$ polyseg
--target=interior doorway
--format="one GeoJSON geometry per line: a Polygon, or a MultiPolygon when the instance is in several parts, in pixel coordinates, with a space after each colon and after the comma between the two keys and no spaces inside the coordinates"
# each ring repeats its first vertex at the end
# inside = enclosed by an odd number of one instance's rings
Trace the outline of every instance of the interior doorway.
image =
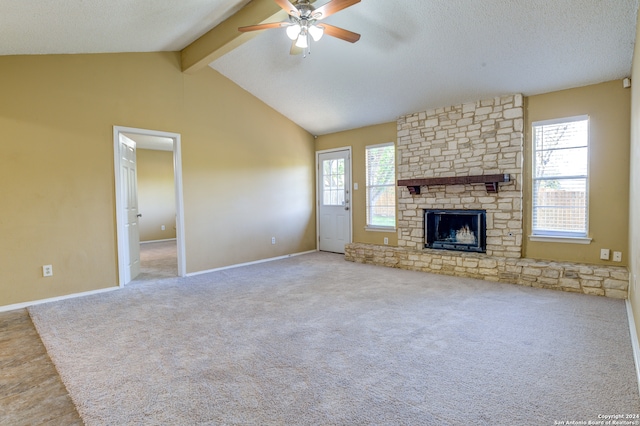
{"type": "MultiPolygon", "coordinates": [[[[129,267],[137,256],[142,255],[143,264],[146,256],[153,256],[157,262],[159,252],[155,246],[153,251],[146,247],[140,253],[140,243],[134,239],[139,233],[139,222],[132,221],[130,212],[135,208],[135,219],[139,220],[143,212],[137,212],[138,195],[130,196],[138,192],[137,172],[131,173],[127,166],[127,157],[122,154],[123,146],[132,147],[134,159],[138,149],[172,151],[174,194],[175,192],[175,222],[166,226],[175,227],[175,239],[171,243],[174,248],[163,247],[161,255],[166,257],[172,250],[177,259],[177,276],[186,276],[186,265],[184,235],[184,214],[182,188],[181,148],[181,139],[180,134],[159,131],[118,126],[114,126],[114,143],[116,206],[119,285],[124,286],[136,278],[133,274],[138,272],[129,267]],[[137,235],[131,235],[132,228],[138,231],[137,235]]],[[[166,246],[169,241],[156,241],[157,245],[162,243],[166,246]]]]}

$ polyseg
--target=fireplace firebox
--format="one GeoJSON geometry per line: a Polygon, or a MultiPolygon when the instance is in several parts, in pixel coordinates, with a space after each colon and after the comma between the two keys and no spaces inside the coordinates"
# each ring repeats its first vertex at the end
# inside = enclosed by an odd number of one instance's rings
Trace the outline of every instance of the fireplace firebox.
{"type": "Polygon", "coordinates": [[[424,224],[425,248],[486,253],[486,210],[464,210],[426,209],[424,212],[424,224]]]}

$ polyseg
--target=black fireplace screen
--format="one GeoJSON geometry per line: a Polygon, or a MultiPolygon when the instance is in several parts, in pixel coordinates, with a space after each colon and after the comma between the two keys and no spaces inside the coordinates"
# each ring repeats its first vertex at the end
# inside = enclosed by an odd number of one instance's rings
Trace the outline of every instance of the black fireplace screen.
{"type": "Polygon", "coordinates": [[[486,210],[425,210],[424,219],[425,248],[478,252],[486,252],[486,210]]]}

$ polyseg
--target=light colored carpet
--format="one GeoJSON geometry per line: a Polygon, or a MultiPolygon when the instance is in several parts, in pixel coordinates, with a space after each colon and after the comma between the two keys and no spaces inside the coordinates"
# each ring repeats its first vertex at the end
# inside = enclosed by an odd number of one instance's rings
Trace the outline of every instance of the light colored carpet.
{"type": "Polygon", "coordinates": [[[136,277],[135,281],[148,281],[166,278],[178,277],[177,258],[177,242],[174,240],[167,241],[153,242],[140,244],[140,274],[136,277]]]}
{"type": "Polygon", "coordinates": [[[80,413],[87,425],[142,424],[270,424],[486,425],[553,425],[555,421],[596,421],[601,414],[640,413],[640,406],[624,301],[349,263],[335,254],[319,253],[197,276],[137,284],[114,292],[37,306],[29,309],[35,324],[80,413]]]}

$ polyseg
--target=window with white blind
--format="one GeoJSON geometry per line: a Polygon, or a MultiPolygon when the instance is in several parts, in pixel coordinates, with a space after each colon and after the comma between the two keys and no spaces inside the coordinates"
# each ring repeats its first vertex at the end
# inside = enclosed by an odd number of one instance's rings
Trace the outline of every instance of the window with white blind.
{"type": "Polygon", "coordinates": [[[388,143],[384,144],[366,146],[366,224],[369,229],[381,228],[382,229],[389,228],[393,229],[396,225],[395,160],[395,147],[393,143],[388,143]]]}
{"type": "Polygon", "coordinates": [[[533,190],[532,215],[533,219],[532,236],[566,238],[587,238],[588,232],[588,168],[589,146],[589,116],[578,116],[563,119],[538,122],[533,123],[533,174],[532,178],[533,190]]]}

